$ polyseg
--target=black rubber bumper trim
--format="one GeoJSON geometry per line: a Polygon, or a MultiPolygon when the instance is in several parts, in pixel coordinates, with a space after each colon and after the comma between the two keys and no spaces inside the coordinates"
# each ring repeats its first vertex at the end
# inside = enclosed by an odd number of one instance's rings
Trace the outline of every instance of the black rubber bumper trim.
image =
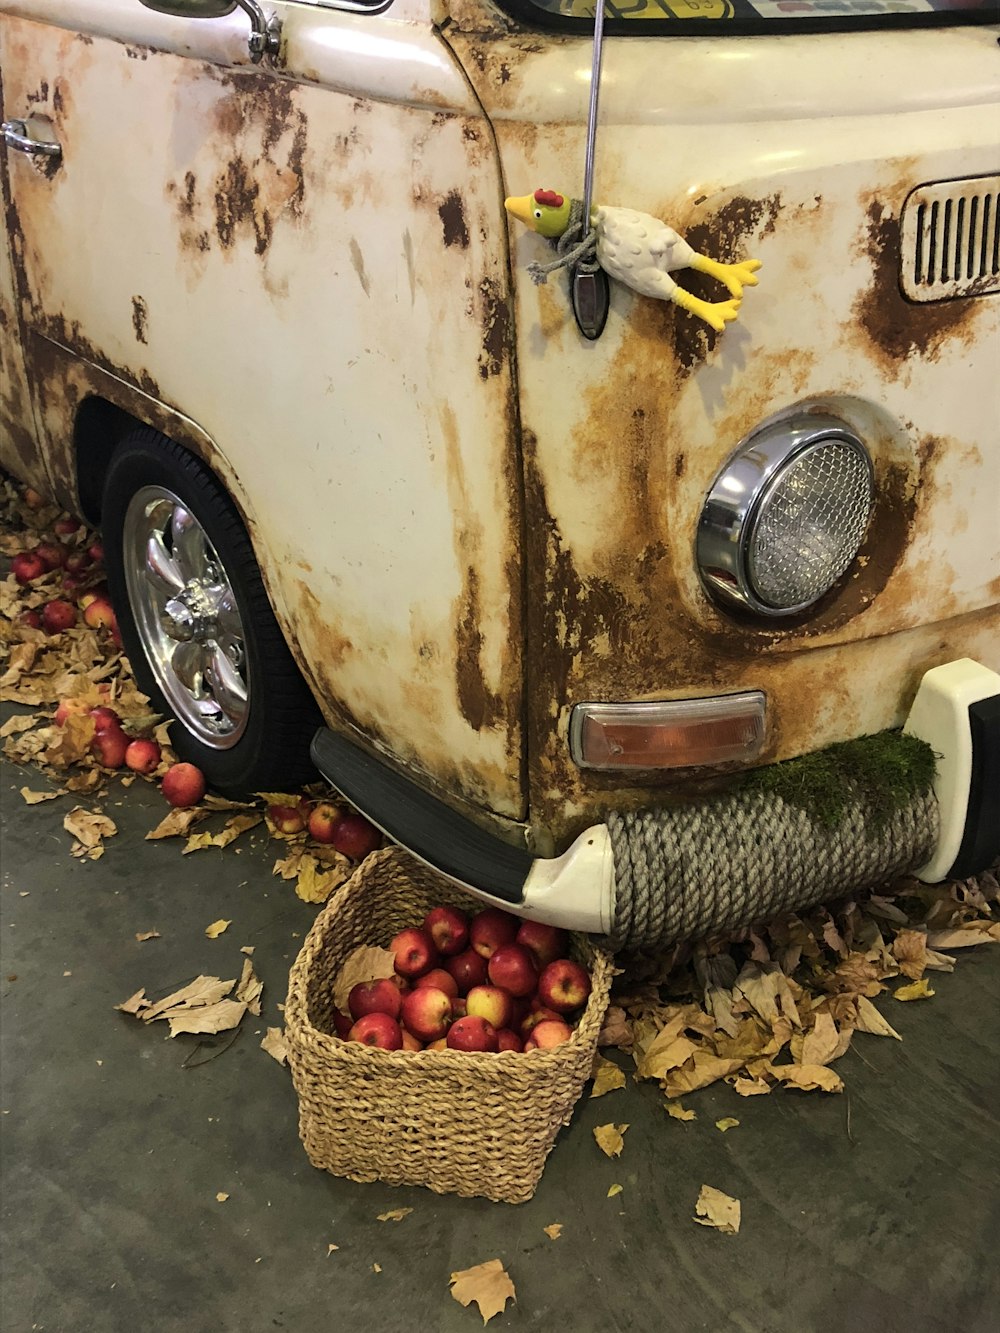
{"type": "Polygon", "coordinates": [[[469,821],[371,753],[329,729],[321,728],[314,736],[311,747],[312,760],[322,775],[372,822],[421,861],[483,894],[514,905],[523,902],[523,886],[534,860],[527,850],[514,847],[469,821]]]}
{"type": "Polygon", "coordinates": [[[971,704],[968,711],[972,745],[972,766],[968,806],[962,842],[956,859],[948,874],[949,878],[966,879],[987,869],[1000,857],[1000,695],[995,695],[971,704]]]}

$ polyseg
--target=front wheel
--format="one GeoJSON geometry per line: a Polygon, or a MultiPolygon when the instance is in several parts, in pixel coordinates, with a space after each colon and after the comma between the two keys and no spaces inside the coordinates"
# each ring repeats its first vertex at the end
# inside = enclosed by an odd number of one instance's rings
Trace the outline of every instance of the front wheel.
{"type": "Polygon", "coordinates": [[[321,720],[270,607],[247,533],[231,500],[210,471],[198,459],[156,431],[142,427],[128,435],[113,457],[105,485],[102,520],[109,583],[125,648],[139,684],[158,710],[175,719],[170,738],[179,755],[202,769],[211,785],[232,794],[297,783],[316,776],[308,757],[309,740],[321,720]]]}

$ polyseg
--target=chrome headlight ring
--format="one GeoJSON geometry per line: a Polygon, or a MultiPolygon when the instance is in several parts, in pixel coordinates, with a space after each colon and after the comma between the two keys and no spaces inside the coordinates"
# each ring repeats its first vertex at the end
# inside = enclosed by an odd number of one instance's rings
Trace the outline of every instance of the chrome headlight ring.
{"type": "Polygon", "coordinates": [[[874,468],[864,443],[843,421],[827,415],[805,414],[766,425],[740,446],[717,475],[704,504],[697,533],[696,554],[700,575],[710,593],[719,601],[770,619],[804,612],[834,586],[856,557],[866,533],[874,501],[874,468]]]}

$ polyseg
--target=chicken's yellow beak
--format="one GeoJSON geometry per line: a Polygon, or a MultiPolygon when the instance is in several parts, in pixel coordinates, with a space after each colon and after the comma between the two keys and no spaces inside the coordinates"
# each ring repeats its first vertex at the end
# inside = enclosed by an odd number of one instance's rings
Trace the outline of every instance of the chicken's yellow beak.
{"type": "Polygon", "coordinates": [[[532,195],[521,197],[512,197],[505,199],[504,206],[507,213],[533,230],[537,230],[534,212],[534,201],[532,195]]]}

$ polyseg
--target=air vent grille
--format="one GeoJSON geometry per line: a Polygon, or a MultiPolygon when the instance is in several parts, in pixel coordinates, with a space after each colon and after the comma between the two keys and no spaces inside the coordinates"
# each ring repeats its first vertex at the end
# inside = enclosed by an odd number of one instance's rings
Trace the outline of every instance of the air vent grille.
{"type": "Polygon", "coordinates": [[[901,285],[906,296],[919,303],[1000,292],[1000,175],[920,186],[908,196],[903,208],[902,227],[901,285]]]}

